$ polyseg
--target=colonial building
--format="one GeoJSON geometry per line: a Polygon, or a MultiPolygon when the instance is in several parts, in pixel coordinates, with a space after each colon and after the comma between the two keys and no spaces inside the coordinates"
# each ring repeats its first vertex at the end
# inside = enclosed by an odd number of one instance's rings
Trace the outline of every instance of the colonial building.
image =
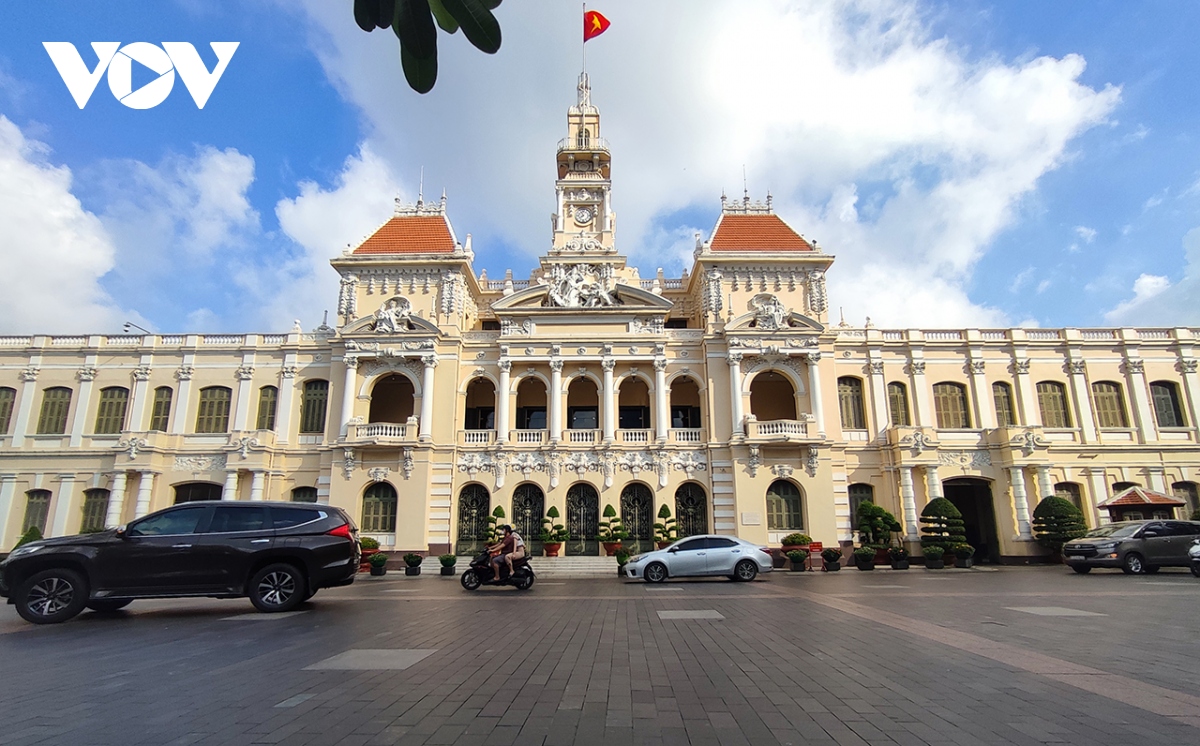
{"type": "Polygon", "coordinates": [[[799,529],[828,544],[853,540],[851,515],[860,501],[878,502],[900,517],[906,540],[916,539],[920,510],[941,494],[960,507],[982,559],[1019,561],[1043,553],[1031,539],[1031,512],[1038,498],[1057,493],[1075,501],[1093,524],[1107,519],[1095,507],[1131,484],[1174,495],[1195,510],[1200,469],[1196,423],[1200,400],[1195,329],[878,329],[829,324],[825,282],[835,258],[791,229],[766,203],[725,201],[710,237],[697,239],[693,268],[680,278],[642,277],[618,251],[609,148],[584,75],[558,151],[552,244],[528,279],[490,278],[473,270],[471,238],[460,241],[447,216],[446,202],[401,207],[367,240],[331,263],[342,279],[336,326],[280,334],[27,336],[0,338],[0,548],[9,548],[31,524],[54,536],[116,525],[177,502],[207,499],[316,501],[344,507],[388,549],[439,552],[476,546],[497,506],[530,539],[538,535],[545,511],[555,505],[572,535],[568,553],[597,553],[597,524],[610,504],[636,538],[647,544],[659,509],[667,505],[683,533],[724,532],[767,544],[799,529]]]}

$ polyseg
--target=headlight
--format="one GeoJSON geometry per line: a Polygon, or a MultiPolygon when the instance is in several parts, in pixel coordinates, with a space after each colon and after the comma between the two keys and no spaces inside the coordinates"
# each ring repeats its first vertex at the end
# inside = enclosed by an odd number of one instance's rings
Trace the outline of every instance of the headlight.
{"type": "Polygon", "coordinates": [[[1103,543],[1099,543],[1095,544],[1095,547],[1098,552],[1108,552],[1116,548],[1119,542],[1107,542],[1103,543]]]}
{"type": "Polygon", "coordinates": [[[629,563],[635,563],[640,562],[644,557],[644,555],[639,554],[630,558],[629,563]]]}
{"type": "Polygon", "coordinates": [[[10,559],[34,553],[44,548],[44,545],[38,544],[28,544],[14,550],[9,556],[10,559]]]}

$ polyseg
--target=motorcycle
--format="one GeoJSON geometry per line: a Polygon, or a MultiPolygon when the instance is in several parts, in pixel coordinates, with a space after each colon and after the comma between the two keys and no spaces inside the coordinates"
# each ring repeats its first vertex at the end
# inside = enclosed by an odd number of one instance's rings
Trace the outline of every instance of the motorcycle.
{"type": "Polygon", "coordinates": [[[1200,577],[1200,539],[1195,539],[1189,550],[1189,566],[1192,573],[1195,577],[1200,577]]]}
{"type": "Polygon", "coordinates": [[[485,551],[472,560],[460,579],[461,584],[464,589],[473,591],[484,585],[504,586],[509,585],[513,586],[520,590],[528,590],[533,586],[536,577],[527,557],[515,560],[513,572],[510,577],[506,563],[501,563],[499,567],[499,578],[494,577],[490,554],[485,551]]]}

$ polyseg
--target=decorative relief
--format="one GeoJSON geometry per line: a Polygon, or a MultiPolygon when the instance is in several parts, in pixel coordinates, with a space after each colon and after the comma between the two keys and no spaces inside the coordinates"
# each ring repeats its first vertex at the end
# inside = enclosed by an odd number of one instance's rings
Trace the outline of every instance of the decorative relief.
{"type": "Polygon", "coordinates": [[[911,361],[906,367],[906,371],[911,374],[924,375],[926,366],[925,361],[911,361]]]}
{"type": "Polygon", "coordinates": [[[97,369],[93,367],[82,367],[77,372],[77,377],[80,382],[86,382],[94,380],[98,373],[97,369]]]}
{"type": "Polygon", "coordinates": [[[653,362],[654,369],[658,372],[665,372],[668,366],[668,361],[662,357],[657,357],[653,362]]]}
{"type": "Polygon", "coordinates": [[[771,473],[780,479],[786,479],[791,476],[793,471],[796,471],[792,467],[786,464],[776,464],[771,467],[771,473]]]}
{"type": "Polygon", "coordinates": [[[187,381],[192,379],[195,371],[193,366],[182,366],[175,371],[175,376],[178,381],[187,381]]]}
{"type": "Polygon", "coordinates": [[[559,359],[553,359],[549,361],[549,365],[552,371],[561,373],[564,364],[563,360],[559,359]]]}
{"type": "Polygon", "coordinates": [[[749,473],[752,478],[757,476],[758,469],[762,464],[759,446],[751,445],[749,448],[749,457],[747,461],[747,466],[749,473]]]}
{"type": "Polygon", "coordinates": [[[575,308],[590,308],[621,305],[613,287],[611,265],[594,266],[589,264],[563,265],[552,265],[549,280],[549,290],[547,296],[547,305],[554,307],[575,308]]]}
{"type": "Polygon", "coordinates": [[[585,347],[578,347],[576,351],[578,355],[582,355],[586,354],[587,350],[585,347]]]}
{"type": "Polygon", "coordinates": [[[132,371],[132,378],[137,381],[146,381],[150,379],[152,370],[149,366],[140,366],[132,371]]]}
{"type": "Polygon", "coordinates": [[[694,472],[700,472],[705,471],[708,467],[707,462],[701,452],[696,451],[673,452],[670,457],[670,464],[675,470],[684,472],[686,479],[694,479],[694,472]]]}
{"type": "Polygon", "coordinates": [[[899,441],[900,445],[911,448],[915,456],[926,450],[936,450],[939,444],[922,430],[918,430],[909,435],[904,437],[899,441]]]}
{"type": "Polygon", "coordinates": [[[174,460],[174,470],[179,471],[204,472],[218,471],[226,468],[228,458],[223,454],[207,456],[176,456],[174,460]]]}
{"type": "Polygon", "coordinates": [[[545,459],[541,454],[527,453],[519,453],[511,456],[508,461],[508,466],[512,471],[520,473],[524,478],[528,479],[535,470],[541,472],[546,470],[546,463],[545,459]]]}
{"type": "Polygon", "coordinates": [[[391,334],[410,330],[411,326],[410,317],[413,313],[411,302],[402,296],[394,296],[388,300],[375,311],[373,329],[377,334],[391,334]]]}
{"type": "Polygon", "coordinates": [[[708,313],[718,317],[723,307],[722,303],[723,293],[721,272],[715,269],[711,269],[706,273],[704,284],[704,299],[703,310],[708,313]]]}
{"type": "Polygon", "coordinates": [[[599,472],[601,468],[600,459],[592,453],[577,452],[571,453],[564,457],[562,463],[562,468],[567,471],[575,473],[577,476],[582,477],[589,472],[599,472]]]}
{"type": "Polygon", "coordinates": [[[664,322],[662,318],[652,318],[650,319],[635,319],[630,323],[629,330],[632,333],[662,334],[664,331],[664,322]]]}
{"type": "Polygon", "coordinates": [[[1049,442],[1044,439],[1039,433],[1031,429],[1027,429],[1011,439],[1010,443],[1014,446],[1020,448],[1024,456],[1029,457],[1039,448],[1045,448],[1049,446],[1049,442]]]}
{"type": "Polygon", "coordinates": [[[385,481],[389,475],[390,469],[387,467],[375,467],[368,470],[368,476],[373,483],[377,483],[385,481]]]}
{"type": "Polygon", "coordinates": [[[972,374],[984,374],[986,369],[986,365],[985,361],[980,360],[970,361],[965,372],[972,374]]]}
{"type": "Polygon", "coordinates": [[[247,366],[243,365],[236,369],[235,374],[235,378],[238,380],[250,380],[254,377],[255,368],[252,366],[247,366]]]}
{"type": "Polygon", "coordinates": [[[471,452],[469,453],[460,454],[457,465],[459,471],[467,474],[471,479],[475,479],[480,472],[490,473],[494,471],[495,466],[490,455],[486,453],[471,452]]]}
{"type": "Polygon", "coordinates": [[[281,378],[286,379],[294,379],[298,372],[298,368],[294,366],[285,366],[281,368],[280,373],[281,378]]]}
{"type": "Polygon", "coordinates": [[[819,465],[819,451],[816,446],[810,445],[807,449],[805,464],[806,471],[810,477],[816,477],[819,465]]]}
{"type": "Polygon", "coordinates": [[[439,287],[440,301],[440,311],[443,317],[449,317],[462,310],[462,281],[460,275],[447,269],[442,275],[439,287]]]}
{"type": "Polygon", "coordinates": [[[344,477],[347,481],[352,479],[354,471],[359,465],[354,449],[350,448],[344,448],[343,453],[342,468],[344,477]]]}
{"type": "Polygon", "coordinates": [[[873,361],[869,363],[869,372],[873,374],[880,375],[884,374],[884,363],[881,361],[873,361]]]}
{"type": "Polygon", "coordinates": [[[602,370],[606,372],[612,372],[615,367],[615,359],[608,357],[602,358],[601,364],[602,370]]]}
{"type": "Polygon", "coordinates": [[[532,320],[527,318],[519,323],[511,319],[505,318],[501,320],[501,336],[506,336],[523,335],[527,336],[533,334],[534,326],[532,320]]]}
{"type": "Polygon", "coordinates": [[[139,451],[147,446],[149,442],[144,439],[134,437],[119,442],[116,447],[121,450],[126,451],[130,460],[136,459],[139,451]]]}
{"type": "Polygon", "coordinates": [[[744,357],[744,353],[736,351],[730,351],[727,356],[727,360],[730,366],[740,365],[743,361],[744,357]]]}
{"type": "Polygon", "coordinates": [[[1028,374],[1030,369],[1030,361],[1027,359],[1020,359],[1014,358],[1010,366],[1010,371],[1015,374],[1028,374]]]}
{"type": "Polygon", "coordinates": [[[789,312],[777,296],[771,293],[761,293],[752,297],[748,303],[748,309],[754,313],[753,325],[757,329],[768,331],[775,331],[793,326],[788,320],[789,312]]]}
{"type": "Polygon", "coordinates": [[[1126,373],[1140,374],[1144,373],[1144,361],[1140,360],[1126,360],[1124,367],[1126,373]]]}
{"type": "MultiPolygon", "coordinates": [[[[356,300],[357,278],[353,275],[348,275],[341,278],[338,305],[338,314],[344,317],[346,324],[356,319],[356,300]]],[[[373,282],[368,291],[373,291],[373,282]]]]}
{"type": "Polygon", "coordinates": [[[421,362],[425,368],[436,368],[439,363],[439,359],[437,355],[433,354],[429,354],[421,357],[421,362]]]}
{"type": "Polygon", "coordinates": [[[816,269],[807,272],[805,276],[806,294],[806,306],[810,314],[821,314],[827,309],[827,294],[823,270],[816,269]]]}
{"type": "Polygon", "coordinates": [[[512,367],[512,361],[507,359],[500,359],[497,364],[499,368],[502,372],[510,372],[512,367]]]}
{"type": "Polygon", "coordinates": [[[21,380],[25,382],[32,382],[36,381],[40,372],[40,369],[36,367],[28,367],[20,372],[21,380]]]}
{"type": "Polygon", "coordinates": [[[1181,359],[1176,366],[1178,371],[1182,373],[1197,373],[1197,365],[1198,361],[1195,359],[1181,359]]]}
{"type": "Polygon", "coordinates": [[[240,455],[242,460],[247,459],[249,452],[252,447],[256,447],[260,445],[259,441],[255,438],[247,436],[233,441],[230,443],[240,455]]]}
{"type": "Polygon", "coordinates": [[[1072,360],[1067,365],[1068,372],[1075,374],[1084,374],[1086,371],[1086,363],[1082,360],[1072,360]]]}
{"type": "Polygon", "coordinates": [[[404,447],[401,453],[401,469],[404,480],[410,479],[414,468],[413,449],[410,447],[404,447]]]}
{"type": "Polygon", "coordinates": [[[985,450],[975,450],[963,451],[938,451],[939,463],[943,465],[980,469],[986,467],[990,467],[992,463],[990,453],[985,450]]]}

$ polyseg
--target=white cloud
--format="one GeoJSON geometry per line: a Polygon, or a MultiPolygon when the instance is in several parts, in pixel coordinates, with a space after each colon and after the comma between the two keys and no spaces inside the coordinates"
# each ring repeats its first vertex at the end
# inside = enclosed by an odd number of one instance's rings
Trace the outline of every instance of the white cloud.
{"type": "MultiPolygon", "coordinates": [[[[743,164],[757,197],[771,189],[780,215],[840,258],[830,277],[831,300],[851,317],[872,316],[880,325],[1002,323],[1003,313],[974,304],[965,292],[974,267],[999,233],[1012,224],[1017,203],[1063,160],[1068,142],[1105,119],[1120,100],[1117,88],[1095,90],[1078,82],[1086,63],[1077,55],[1014,61],[974,57],[932,34],[911,0],[715,2],[708,0],[651,3],[613,0],[606,11],[615,26],[588,48],[593,90],[613,152],[619,249],[647,269],[676,244],[676,226],[662,220],[679,210],[716,210],[721,189],[740,187],[743,164]]],[[[362,110],[369,127],[368,141],[397,174],[424,163],[427,184],[448,186],[456,229],[476,233],[477,266],[528,265],[548,244],[547,214],[553,210],[553,145],[564,132],[565,108],[574,101],[573,64],[578,52],[576,5],[508,2],[497,11],[505,32],[504,48],[494,58],[479,54],[460,37],[442,37],[439,84],[424,98],[406,89],[396,57],[396,38],[382,32],[367,36],[351,23],[343,5],[301,0],[314,29],[312,41],[332,81],[362,110]],[[519,256],[489,254],[489,245],[519,246],[519,256]]]]}
{"type": "Polygon", "coordinates": [[[1182,243],[1185,255],[1185,265],[1182,278],[1173,284],[1168,277],[1142,273],[1132,284],[1133,297],[1119,303],[1104,315],[1108,323],[1126,326],[1191,326],[1200,325],[1200,228],[1194,228],[1185,235],[1182,243]]]}
{"type": "Polygon", "coordinates": [[[1075,232],[1085,243],[1090,244],[1094,241],[1098,233],[1096,229],[1084,226],[1076,226],[1074,229],[1075,232]]]}
{"type": "Polygon", "coordinates": [[[1052,286],[1052,281],[1048,279],[1045,279],[1038,283],[1036,290],[1036,294],[1042,294],[1052,286]]]}
{"type": "Polygon", "coordinates": [[[1105,318],[1111,323],[1121,323],[1123,319],[1144,315],[1147,305],[1154,299],[1171,288],[1171,283],[1168,277],[1146,274],[1141,274],[1134,282],[1132,288],[1135,297],[1122,302],[1105,314],[1105,318]]]}
{"type": "Polygon", "coordinates": [[[46,333],[118,331],[123,320],[142,321],[141,317],[123,311],[100,285],[100,279],[113,267],[115,250],[111,239],[96,216],[86,211],[72,192],[72,174],[68,168],[49,164],[46,147],[26,138],[16,125],[0,114],[0,227],[0,253],[5,265],[0,277],[0,331],[8,333],[36,331],[46,333]]]}
{"type": "Polygon", "coordinates": [[[1035,267],[1027,267],[1015,276],[1009,286],[1010,293],[1018,293],[1022,288],[1028,284],[1033,277],[1035,271],[1035,267]]]}
{"type": "Polygon", "coordinates": [[[1148,198],[1143,205],[1143,212],[1147,212],[1162,204],[1165,200],[1169,190],[1165,189],[1159,193],[1148,198]]]}

